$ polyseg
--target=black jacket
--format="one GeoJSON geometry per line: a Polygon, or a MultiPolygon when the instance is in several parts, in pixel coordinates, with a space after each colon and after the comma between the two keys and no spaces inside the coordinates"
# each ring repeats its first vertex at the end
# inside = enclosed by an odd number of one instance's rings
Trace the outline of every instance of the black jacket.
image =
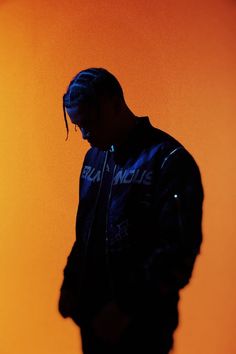
{"type": "Polygon", "coordinates": [[[86,153],[80,177],[80,197],[76,223],[76,240],[69,255],[64,272],[64,279],[61,290],[66,290],[74,293],[78,301],[78,306],[75,310],[79,314],[83,290],[83,282],[86,277],[85,264],[90,241],[93,222],[96,212],[96,206],[107,161],[113,158],[114,166],[112,182],[107,188],[109,199],[106,214],[106,254],[112,295],[122,309],[130,313],[149,304],[157,304],[158,298],[176,293],[188,283],[191,276],[195,259],[200,250],[202,239],[201,225],[202,213],[203,191],[199,169],[193,158],[181,144],[168,134],[152,126],[147,117],[137,118],[137,124],[125,142],[113,152],[105,152],[93,147],[86,153]]]}

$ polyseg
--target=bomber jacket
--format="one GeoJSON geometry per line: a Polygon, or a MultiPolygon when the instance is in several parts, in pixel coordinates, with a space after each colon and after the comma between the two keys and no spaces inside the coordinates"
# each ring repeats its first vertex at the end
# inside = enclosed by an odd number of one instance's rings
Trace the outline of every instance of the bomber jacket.
{"type": "Polygon", "coordinates": [[[182,288],[187,285],[191,276],[196,256],[200,253],[200,248],[202,240],[202,231],[201,227],[202,213],[203,191],[199,169],[194,159],[184,146],[168,134],[152,126],[148,117],[136,118],[137,124],[123,144],[112,151],[103,151],[95,147],[90,148],[85,157],[80,177],[80,183],[79,204],[76,221],[76,239],[69,256],[64,271],[64,279],[61,289],[74,293],[78,301],[77,313],[83,312],[81,308],[83,289],[83,283],[86,276],[85,264],[90,241],[93,223],[97,212],[97,204],[99,196],[107,162],[113,158],[113,166],[111,183],[107,186],[108,200],[107,207],[104,211],[106,219],[105,234],[105,251],[109,273],[109,278],[113,297],[124,311],[131,313],[148,303],[155,304],[161,296],[176,293],[182,288]]]}

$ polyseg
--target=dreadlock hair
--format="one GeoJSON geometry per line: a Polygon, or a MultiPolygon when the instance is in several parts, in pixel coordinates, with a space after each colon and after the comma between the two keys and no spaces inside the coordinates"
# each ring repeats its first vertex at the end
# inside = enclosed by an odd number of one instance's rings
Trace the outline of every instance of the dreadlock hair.
{"type": "Polygon", "coordinates": [[[124,99],[123,91],[120,84],[114,75],[107,70],[103,68],[89,68],[79,72],[72,80],[69,85],[66,92],[63,96],[63,107],[64,119],[66,127],[67,135],[66,140],[68,139],[69,129],[67,120],[66,115],[66,109],[78,105],[82,101],[86,101],[97,106],[99,110],[99,104],[101,97],[111,98],[115,96],[119,98],[123,101],[124,99]]]}

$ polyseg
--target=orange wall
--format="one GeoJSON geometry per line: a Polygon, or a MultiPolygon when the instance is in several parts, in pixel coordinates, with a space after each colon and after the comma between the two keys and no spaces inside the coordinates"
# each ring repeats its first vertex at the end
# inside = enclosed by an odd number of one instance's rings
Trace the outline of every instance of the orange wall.
{"type": "Polygon", "coordinates": [[[160,1],[102,0],[40,1],[0,1],[0,66],[1,74],[0,97],[1,104],[0,139],[1,193],[0,204],[2,220],[0,224],[1,236],[0,277],[1,281],[0,302],[0,353],[5,354],[78,354],[80,346],[78,331],[70,320],[62,320],[57,311],[57,303],[63,268],[74,239],[74,222],[77,204],[78,178],[83,156],[87,148],[87,144],[81,142],[79,133],[71,132],[69,142],[64,141],[66,135],[61,106],[61,98],[70,79],[80,70],[90,66],[102,66],[113,72],[119,79],[123,87],[128,105],[138,115],[149,115],[152,123],[177,137],[192,152],[200,166],[206,194],[204,206],[204,241],[191,284],[183,290],[180,308],[180,325],[175,335],[176,345],[173,354],[219,354],[236,352],[235,335],[236,320],[235,239],[233,232],[236,226],[233,211],[236,204],[234,187],[235,177],[235,147],[234,143],[236,106],[236,3],[232,0],[172,0],[160,1]]]}

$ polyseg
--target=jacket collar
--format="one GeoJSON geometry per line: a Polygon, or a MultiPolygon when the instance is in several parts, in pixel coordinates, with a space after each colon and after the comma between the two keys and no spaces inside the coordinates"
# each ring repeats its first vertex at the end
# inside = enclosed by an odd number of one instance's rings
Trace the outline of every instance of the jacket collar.
{"type": "Polygon", "coordinates": [[[136,123],[126,138],[119,146],[113,145],[112,146],[110,150],[114,155],[114,159],[118,162],[120,163],[123,161],[125,161],[127,157],[131,154],[136,152],[142,146],[140,146],[142,141],[145,137],[146,133],[152,126],[150,122],[149,117],[146,116],[142,116],[144,117],[135,118],[136,123]]]}

